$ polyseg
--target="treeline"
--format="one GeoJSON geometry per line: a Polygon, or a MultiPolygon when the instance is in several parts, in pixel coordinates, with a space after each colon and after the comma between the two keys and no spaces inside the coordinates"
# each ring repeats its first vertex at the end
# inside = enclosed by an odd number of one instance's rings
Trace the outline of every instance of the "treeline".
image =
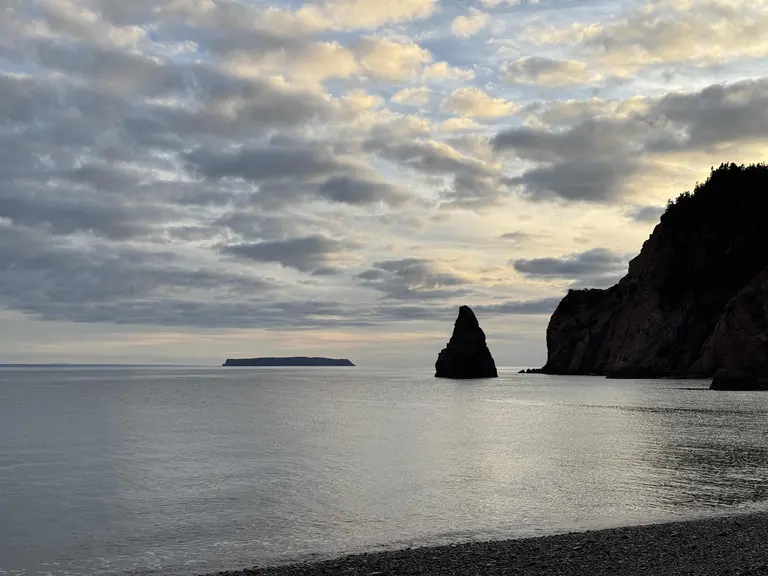
{"type": "Polygon", "coordinates": [[[712,274],[717,277],[723,293],[729,293],[741,287],[768,264],[768,224],[768,165],[762,163],[746,165],[724,163],[713,169],[705,182],[696,184],[693,192],[685,192],[669,203],[661,219],[663,232],[674,255],[669,263],[663,293],[669,303],[674,304],[686,294],[696,294],[698,285],[711,285],[712,274]]]}

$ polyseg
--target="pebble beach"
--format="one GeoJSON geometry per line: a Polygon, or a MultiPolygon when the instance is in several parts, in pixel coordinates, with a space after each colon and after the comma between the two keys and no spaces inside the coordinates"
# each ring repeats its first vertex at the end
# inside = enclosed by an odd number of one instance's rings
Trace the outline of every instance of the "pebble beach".
{"type": "Polygon", "coordinates": [[[768,575],[768,513],[755,514],[684,522],[649,525],[504,541],[477,542],[354,555],[327,561],[267,567],[259,567],[233,572],[221,572],[217,576],[385,576],[428,575],[441,576],[513,575],[518,576],[639,576],[660,575],[727,576],[768,575]]]}

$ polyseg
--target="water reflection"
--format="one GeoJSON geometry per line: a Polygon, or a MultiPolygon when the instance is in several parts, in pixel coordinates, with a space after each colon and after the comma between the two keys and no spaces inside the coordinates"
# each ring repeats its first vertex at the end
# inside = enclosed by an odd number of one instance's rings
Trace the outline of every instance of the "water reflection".
{"type": "Polygon", "coordinates": [[[406,371],[324,370],[211,370],[0,373],[0,516],[10,521],[0,523],[0,570],[37,572],[58,563],[52,574],[114,574],[153,568],[171,574],[214,571],[312,554],[339,554],[378,547],[441,542],[471,538],[500,538],[642,522],[727,511],[766,502],[763,479],[768,475],[767,395],[710,393],[667,382],[566,378],[501,373],[499,379],[466,384],[434,379],[431,374],[406,371]]]}
{"type": "Polygon", "coordinates": [[[768,468],[768,447],[735,445],[703,441],[693,446],[666,442],[661,444],[654,450],[647,452],[645,463],[656,473],[655,481],[651,483],[658,499],[674,507],[683,507],[693,510],[704,508],[737,507],[767,501],[768,489],[765,482],[765,473],[768,468]]]}

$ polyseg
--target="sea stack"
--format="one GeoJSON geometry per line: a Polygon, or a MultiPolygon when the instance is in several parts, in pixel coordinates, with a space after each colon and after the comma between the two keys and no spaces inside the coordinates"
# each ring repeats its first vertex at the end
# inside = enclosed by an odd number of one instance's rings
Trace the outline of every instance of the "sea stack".
{"type": "Polygon", "coordinates": [[[495,363],[486,344],[486,337],[473,311],[467,306],[461,306],[451,339],[443,350],[439,354],[435,366],[436,372],[435,376],[440,378],[463,379],[494,378],[498,376],[495,363]]]}
{"type": "Polygon", "coordinates": [[[713,171],[705,183],[697,185],[693,193],[684,193],[670,204],[638,256],[629,263],[628,275],[606,290],[570,290],[554,312],[547,330],[548,360],[542,371],[551,374],[602,374],[610,377],[651,378],[664,377],[713,378],[712,390],[759,390],[768,388],[768,249],[768,228],[764,219],[768,209],[768,165],[723,165],[713,171]]]}

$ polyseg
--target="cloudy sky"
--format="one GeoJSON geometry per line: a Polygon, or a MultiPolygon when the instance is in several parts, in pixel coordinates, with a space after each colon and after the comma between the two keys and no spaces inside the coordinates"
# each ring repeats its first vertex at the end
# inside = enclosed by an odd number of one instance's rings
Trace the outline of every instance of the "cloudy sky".
{"type": "Polygon", "coordinates": [[[347,357],[364,366],[430,366],[448,338],[460,303],[475,308],[499,365],[541,366],[546,356],[544,337],[549,315],[568,287],[607,286],[620,277],[653,228],[667,200],[704,179],[712,164],[761,160],[768,129],[768,1],[486,0],[335,0],[268,2],[255,0],[0,0],[0,361],[145,362],[216,363],[228,356],[311,354],[347,357]]]}

